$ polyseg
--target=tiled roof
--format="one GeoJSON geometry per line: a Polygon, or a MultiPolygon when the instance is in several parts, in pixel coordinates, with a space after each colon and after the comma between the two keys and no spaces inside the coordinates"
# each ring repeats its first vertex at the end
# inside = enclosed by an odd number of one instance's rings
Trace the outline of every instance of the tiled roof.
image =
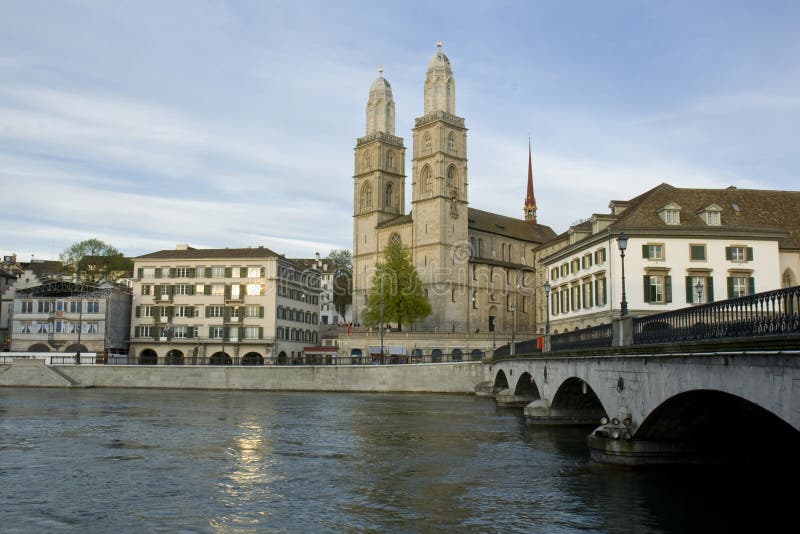
{"type": "Polygon", "coordinates": [[[191,259],[225,259],[229,258],[244,259],[261,259],[282,256],[267,248],[263,247],[257,247],[253,248],[234,248],[212,249],[198,249],[190,248],[182,250],[163,250],[132,258],[133,260],[152,259],[168,259],[172,260],[191,259]]]}
{"type": "Polygon", "coordinates": [[[553,239],[556,235],[554,231],[549,227],[541,224],[531,224],[523,220],[509,217],[484,211],[473,208],[469,208],[468,213],[469,225],[469,229],[491,233],[536,243],[542,243],[553,239]]]}
{"type": "Polygon", "coordinates": [[[610,227],[611,231],[627,230],[682,229],[715,233],[723,233],[730,230],[749,231],[765,230],[769,231],[782,230],[788,232],[788,236],[780,241],[781,248],[800,249],[800,191],[782,191],[729,188],[723,189],[707,189],[677,188],[663,182],[658,186],[629,201],[630,205],[610,227]],[[680,205],[680,225],[667,225],[658,215],[659,210],[670,203],[680,205]],[[708,226],[700,216],[700,212],[714,203],[722,209],[720,226],[708,226]]]}

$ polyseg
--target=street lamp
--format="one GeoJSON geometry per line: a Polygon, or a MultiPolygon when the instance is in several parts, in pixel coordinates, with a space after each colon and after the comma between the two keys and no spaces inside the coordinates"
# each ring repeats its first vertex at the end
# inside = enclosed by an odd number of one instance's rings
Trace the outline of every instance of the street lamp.
{"type": "Polygon", "coordinates": [[[629,238],[621,231],[617,239],[621,257],[622,277],[622,289],[621,312],[621,317],[626,317],[628,313],[625,286],[625,274],[624,263],[625,251],[627,247],[628,239],[629,238]]]}
{"type": "Polygon", "coordinates": [[[698,278],[695,288],[697,295],[697,302],[698,304],[702,304],[702,300],[703,286],[702,282],[698,278]]]}
{"type": "Polygon", "coordinates": [[[546,317],[545,334],[548,335],[550,334],[549,308],[551,286],[548,280],[544,285],[544,289],[546,296],[545,302],[546,304],[546,317]]]}

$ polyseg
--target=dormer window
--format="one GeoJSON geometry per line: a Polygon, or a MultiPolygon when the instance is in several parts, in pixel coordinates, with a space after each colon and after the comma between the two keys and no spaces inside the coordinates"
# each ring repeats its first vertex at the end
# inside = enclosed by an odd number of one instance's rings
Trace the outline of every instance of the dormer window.
{"type": "Polygon", "coordinates": [[[668,225],[680,225],[680,212],[681,208],[678,204],[671,203],[658,210],[658,214],[664,223],[668,225]]]}
{"type": "Polygon", "coordinates": [[[712,204],[702,209],[698,214],[707,226],[721,226],[721,207],[715,204],[712,204]]]}

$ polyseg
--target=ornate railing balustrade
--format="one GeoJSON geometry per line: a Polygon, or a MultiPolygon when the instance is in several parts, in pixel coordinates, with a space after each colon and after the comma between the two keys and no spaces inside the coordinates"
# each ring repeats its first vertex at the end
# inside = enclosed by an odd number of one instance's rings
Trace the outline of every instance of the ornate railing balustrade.
{"type": "Polygon", "coordinates": [[[787,288],[731,299],[633,319],[634,344],[661,343],[784,334],[800,332],[800,285],[787,288]]]}
{"type": "Polygon", "coordinates": [[[551,335],[551,350],[555,351],[559,350],[612,347],[612,324],[605,324],[597,326],[575,331],[551,335]]]}

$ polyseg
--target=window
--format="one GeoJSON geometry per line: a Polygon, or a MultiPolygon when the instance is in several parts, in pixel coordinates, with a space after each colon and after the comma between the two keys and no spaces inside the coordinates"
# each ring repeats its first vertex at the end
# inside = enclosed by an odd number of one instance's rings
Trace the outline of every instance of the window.
{"type": "Polygon", "coordinates": [[[230,272],[230,274],[226,273],[227,277],[232,278],[240,278],[241,276],[241,268],[237,266],[233,267],[225,270],[230,272]]]}
{"type": "Polygon", "coordinates": [[[21,304],[21,313],[33,313],[33,301],[22,301],[21,304]]]}
{"type": "Polygon", "coordinates": [[[424,139],[424,148],[426,152],[430,152],[432,150],[432,146],[431,137],[427,134],[424,139]]]}
{"type": "Polygon", "coordinates": [[[196,284],[195,289],[195,294],[200,295],[204,295],[205,293],[205,285],[203,284],[196,284]]]}
{"type": "Polygon", "coordinates": [[[606,258],[606,249],[599,249],[594,252],[594,263],[597,264],[601,264],[605,262],[606,258]]]}
{"type": "Polygon", "coordinates": [[[450,165],[447,170],[446,184],[448,189],[455,188],[457,187],[457,172],[454,165],[450,165]]]}
{"type": "Polygon", "coordinates": [[[248,267],[247,273],[247,277],[250,278],[260,278],[261,276],[261,268],[259,267],[248,267]]]}
{"type": "Polygon", "coordinates": [[[100,313],[100,306],[99,301],[89,301],[88,300],[87,305],[86,313],[100,313]]]}
{"type": "Polygon", "coordinates": [[[721,219],[720,212],[716,211],[705,211],[705,221],[707,225],[712,226],[717,226],[721,225],[721,219]]]}
{"type": "Polygon", "coordinates": [[[728,289],[728,298],[735,298],[755,294],[755,289],[754,278],[752,277],[738,275],[736,276],[728,277],[727,281],[728,289]]]}
{"type": "Polygon", "coordinates": [[[184,278],[189,277],[189,268],[185,267],[176,267],[174,271],[176,279],[177,278],[184,278]]]}
{"type": "Polygon", "coordinates": [[[143,337],[148,338],[153,336],[152,326],[148,325],[138,326],[138,337],[143,337]]]}
{"type": "Polygon", "coordinates": [[[394,203],[393,186],[391,183],[386,186],[385,190],[384,201],[384,209],[391,212],[394,208],[394,203]]]}
{"type": "Polygon", "coordinates": [[[592,265],[592,255],[590,254],[586,254],[582,259],[582,268],[586,269],[591,267],[592,265]]]}
{"type": "Polygon", "coordinates": [[[142,268],[141,273],[142,273],[141,278],[147,279],[151,279],[155,278],[155,268],[153,267],[149,267],[145,268],[142,268]]]}
{"type": "Polygon", "coordinates": [[[394,155],[392,151],[387,152],[387,168],[392,169],[394,166],[394,155]]]}
{"type": "Polygon", "coordinates": [[[224,313],[224,306],[206,306],[206,317],[222,317],[224,313]]]}
{"type": "Polygon", "coordinates": [[[99,323],[97,322],[89,322],[85,323],[85,333],[90,334],[97,334],[99,331],[99,323]]]}
{"type": "Polygon", "coordinates": [[[607,298],[606,279],[603,277],[595,279],[595,304],[598,306],[603,306],[607,304],[607,298]]]}
{"type": "Polygon", "coordinates": [[[559,275],[559,271],[558,268],[552,268],[550,271],[550,278],[551,280],[555,280],[558,279],[559,275]]]}
{"type": "Polygon", "coordinates": [[[551,298],[550,311],[551,315],[557,315],[559,312],[559,304],[558,295],[556,291],[555,291],[551,294],[551,298]]]}
{"type": "Polygon", "coordinates": [[[714,302],[713,285],[713,279],[704,275],[696,275],[685,277],[686,289],[686,302],[689,304],[696,304],[714,302]]]}
{"type": "Polygon", "coordinates": [[[240,297],[241,286],[237,284],[230,286],[230,299],[234,300],[238,300],[240,297]]]}
{"type": "Polygon", "coordinates": [[[247,295],[253,296],[264,295],[264,288],[263,284],[259,284],[248,284],[246,287],[246,291],[247,295]]]}
{"type": "Polygon", "coordinates": [[[665,210],[664,215],[664,220],[667,225],[680,225],[680,213],[678,210],[670,209],[669,210],[665,210]]]}
{"type": "Polygon", "coordinates": [[[209,336],[210,338],[219,339],[223,338],[224,332],[224,327],[217,326],[213,326],[209,328],[209,336]]]}
{"type": "Polygon", "coordinates": [[[592,282],[589,280],[585,280],[582,286],[583,288],[583,307],[588,308],[592,307],[593,303],[593,299],[592,282]]]}
{"type": "Polygon", "coordinates": [[[360,192],[360,208],[361,212],[365,212],[372,209],[372,187],[370,182],[365,182],[362,186],[360,192]]]}
{"type": "Polygon", "coordinates": [[[150,285],[142,285],[141,288],[141,294],[144,295],[151,295],[152,293],[152,286],[150,285]]]}
{"type": "Polygon", "coordinates": [[[37,301],[37,312],[40,313],[49,313],[50,311],[50,301],[46,301],[41,300],[37,301]]]}
{"type": "Polygon", "coordinates": [[[664,248],[663,244],[643,244],[642,247],[642,254],[643,258],[651,260],[664,260],[664,248]]]}
{"type": "MultiPolygon", "coordinates": [[[[260,306],[254,305],[249,305],[245,307],[245,317],[253,318],[256,317],[260,317],[260,306]]],[[[283,308],[279,308],[280,311],[283,308]]]]}
{"type": "Polygon", "coordinates": [[[224,278],[225,276],[225,267],[221,266],[216,266],[211,268],[211,277],[214,278],[224,278]]]}
{"type": "Polygon", "coordinates": [[[152,317],[153,315],[154,306],[150,306],[144,305],[146,306],[141,306],[141,316],[144,317],[152,317]]]}
{"type": "Polygon", "coordinates": [[[188,327],[186,326],[175,326],[173,329],[173,338],[178,338],[180,339],[187,338],[188,327]]]}
{"type": "Polygon", "coordinates": [[[244,339],[260,339],[261,335],[260,334],[260,327],[249,326],[244,328],[244,339]]]}
{"type": "Polygon", "coordinates": [[[726,248],[726,260],[734,262],[740,262],[753,261],[753,250],[751,247],[739,246],[731,246],[726,248]]]}
{"type": "Polygon", "coordinates": [[[569,265],[565,263],[566,264],[562,264],[560,268],[560,273],[562,277],[567,276],[569,273],[569,265]]]}
{"type": "Polygon", "coordinates": [[[235,306],[231,308],[230,309],[230,318],[233,319],[238,319],[240,316],[240,308],[241,307],[235,306]]]}
{"type": "Polygon", "coordinates": [[[82,302],[71,301],[70,304],[70,313],[81,313],[82,306],[82,302]]]}
{"type": "Polygon", "coordinates": [[[20,333],[28,334],[31,333],[31,323],[29,322],[21,322],[20,325],[20,333]]]}
{"type": "Polygon", "coordinates": [[[194,316],[194,306],[177,306],[175,309],[175,317],[189,317],[189,318],[194,316]]]}
{"type": "Polygon", "coordinates": [[[447,142],[447,146],[448,150],[453,151],[455,150],[455,142],[453,133],[452,132],[448,134],[447,142]]]}
{"type": "Polygon", "coordinates": [[[569,288],[565,286],[561,289],[561,293],[560,308],[562,313],[566,313],[570,310],[569,305],[569,288]]]}
{"type": "Polygon", "coordinates": [[[422,187],[424,192],[432,192],[432,180],[430,174],[430,169],[427,165],[423,167],[420,175],[420,179],[422,183],[422,187]]]}
{"type": "Polygon", "coordinates": [[[571,310],[579,310],[581,307],[581,300],[580,285],[575,285],[571,287],[571,299],[572,297],[571,306],[571,310]]]}
{"type": "Polygon", "coordinates": [[[700,244],[690,244],[690,260],[695,261],[706,261],[706,245],[700,244]]]}
{"type": "Polygon", "coordinates": [[[37,323],[37,332],[41,334],[42,333],[48,333],[49,331],[48,327],[48,323],[44,322],[40,322],[42,323],[37,323]]]}
{"type": "Polygon", "coordinates": [[[671,293],[671,277],[667,275],[653,274],[644,276],[644,301],[648,303],[668,303],[672,302],[671,293]]]}
{"type": "Polygon", "coordinates": [[[225,285],[223,284],[212,284],[211,289],[211,295],[216,296],[223,296],[225,293],[225,285]]]}
{"type": "Polygon", "coordinates": [[[177,295],[191,295],[192,293],[193,286],[189,285],[178,285],[174,286],[174,294],[177,295]]]}
{"type": "Polygon", "coordinates": [[[571,261],[571,273],[575,273],[579,271],[580,269],[580,261],[579,259],[575,259],[571,261]]]}

